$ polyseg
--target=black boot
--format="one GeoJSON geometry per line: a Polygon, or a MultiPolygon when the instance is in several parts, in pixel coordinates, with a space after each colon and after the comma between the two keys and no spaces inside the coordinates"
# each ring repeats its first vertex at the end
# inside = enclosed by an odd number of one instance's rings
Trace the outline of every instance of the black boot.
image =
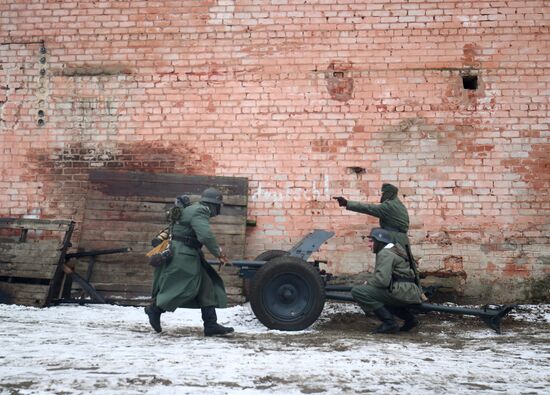
{"type": "Polygon", "coordinates": [[[382,324],[375,329],[372,333],[395,333],[399,330],[399,326],[396,322],[392,314],[384,307],[380,307],[372,312],[382,321],[382,324]]]}
{"type": "Polygon", "coordinates": [[[396,315],[400,318],[404,320],[404,323],[399,330],[402,332],[407,332],[418,326],[419,323],[414,314],[410,312],[407,308],[400,308],[397,314],[396,315]]]}
{"type": "Polygon", "coordinates": [[[418,326],[419,323],[414,314],[408,309],[404,307],[387,306],[387,308],[391,313],[404,321],[404,323],[399,330],[399,331],[403,332],[407,332],[418,326]]]}
{"type": "Polygon", "coordinates": [[[230,327],[225,327],[217,323],[217,317],[215,307],[210,306],[201,308],[202,317],[204,324],[204,335],[208,337],[210,336],[223,335],[221,336],[234,332],[234,329],[230,327]]]}
{"type": "Polygon", "coordinates": [[[144,308],[145,313],[148,315],[150,326],[159,334],[162,330],[160,321],[160,317],[164,310],[163,310],[154,304],[152,304],[144,308]]]}

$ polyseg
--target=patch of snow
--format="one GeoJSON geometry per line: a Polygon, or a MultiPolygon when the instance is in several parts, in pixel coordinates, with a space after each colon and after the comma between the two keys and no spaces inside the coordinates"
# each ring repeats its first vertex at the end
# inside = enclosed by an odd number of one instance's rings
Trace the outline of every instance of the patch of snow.
{"type": "Polygon", "coordinates": [[[319,320],[306,331],[288,332],[268,330],[254,316],[248,304],[217,310],[219,323],[234,326],[235,336],[220,338],[203,338],[200,310],[179,309],[162,315],[163,333],[157,334],[150,328],[142,308],[107,305],[64,305],[42,309],[0,304],[0,394],[199,394],[292,394],[315,393],[331,394],[384,393],[491,393],[496,392],[545,394],[550,386],[550,350],[549,305],[518,306],[503,325],[503,335],[496,334],[471,317],[460,320],[442,314],[420,319],[426,323],[418,332],[398,335],[370,335],[372,328],[356,305],[349,303],[327,303],[319,320]],[[359,318],[359,323],[334,322],[336,316],[359,318]]]}

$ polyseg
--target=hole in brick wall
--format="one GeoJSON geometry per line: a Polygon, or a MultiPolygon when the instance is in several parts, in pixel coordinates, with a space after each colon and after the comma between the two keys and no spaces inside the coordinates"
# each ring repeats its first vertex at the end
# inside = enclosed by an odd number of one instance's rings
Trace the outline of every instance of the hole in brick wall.
{"type": "Polygon", "coordinates": [[[45,114],[43,110],[39,110],[38,112],[38,116],[41,118],[43,118],[45,114]]]}
{"type": "Polygon", "coordinates": [[[478,76],[467,75],[463,75],[462,78],[463,84],[463,88],[467,90],[476,90],[478,87],[478,76]]]}
{"type": "Polygon", "coordinates": [[[43,119],[39,119],[37,123],[38,123],[38,126],[42,126],[46,123],[45,122],[43,119]]]}
{"type": "Polygon", "coordinates": [[[333,72],[333,77],[338,78],[343,78],[344,76],[344,72],[340,71],[337,71],[333,72]]]}
{"type": "Polygon", "coordinates": [[[366,173],[366,169],[362,167],[357,166],[353,166],[351,167],[347,167],[348,172],[351,174],[362,174],[366,173]]]}

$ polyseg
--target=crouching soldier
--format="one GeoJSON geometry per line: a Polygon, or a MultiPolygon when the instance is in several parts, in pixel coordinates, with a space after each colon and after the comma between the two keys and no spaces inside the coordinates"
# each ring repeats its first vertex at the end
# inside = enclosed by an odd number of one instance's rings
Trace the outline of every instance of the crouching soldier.
{"type": "Polygon", "coordinates": [[[371,280],[366,284],[354,287],[351,292],[354,299],[366,313],[373,312],[383,323],[375,329],[373,333],[394,333],[398,331],[408,331],[417,326],[418,322],[407,306],[422,303],[422,290],[417,284],[415,273],[408,261],[405,251],[397,244],[393,244],[394,238],[390,231],[380,228],[373,228],[369,236],[369,246],[376,255],[375,269],[371,280]],[[394,314],[405,321],[401,329],[394,319],[394,314]]]}
{"type": "Polygon", "coordinates": [[[213,256],[219,259],[221,264],[229,264],[228,258],[223,254],[211,229],[209,218],[220,214],[223,199],[221,193],[214,188],[208,188],[202,194],[200,201],[183,208],[178,218],[173,218],[173,223],[170,228],[173,257],[170,262],[164,263],[155,269],[153,284],[153,303],[145,308],[145,312],[148,316],[150,324],[157,333],[162,331],[160,320],[161,314],[167,311],[173,312],[178,308],[200,308],[204,325],[204,336],[227,335],[234,329],[217,324],[216,307],[223,308],[227,306],[227,297],[224,286],[223,281],[217,273],[207,262],[201,249],[203,244],[213,256]]]}

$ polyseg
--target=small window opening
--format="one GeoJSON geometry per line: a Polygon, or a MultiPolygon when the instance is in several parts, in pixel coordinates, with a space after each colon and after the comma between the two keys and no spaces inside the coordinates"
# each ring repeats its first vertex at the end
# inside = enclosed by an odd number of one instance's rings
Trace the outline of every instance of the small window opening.
{"type": "Polygon", "coordinates": [[[351,174],[364,174],[366,173],[366,169],[362,167],[357,166],[353,166],[351,167],[347,167],[348,172],[351,174]]]}
{"type": "Polygon", "coordinates": [[[478,87],[478,76],[466,75],[462,76],[463,86],[464,89],[469,90],[476,90],[478,87]]]}

